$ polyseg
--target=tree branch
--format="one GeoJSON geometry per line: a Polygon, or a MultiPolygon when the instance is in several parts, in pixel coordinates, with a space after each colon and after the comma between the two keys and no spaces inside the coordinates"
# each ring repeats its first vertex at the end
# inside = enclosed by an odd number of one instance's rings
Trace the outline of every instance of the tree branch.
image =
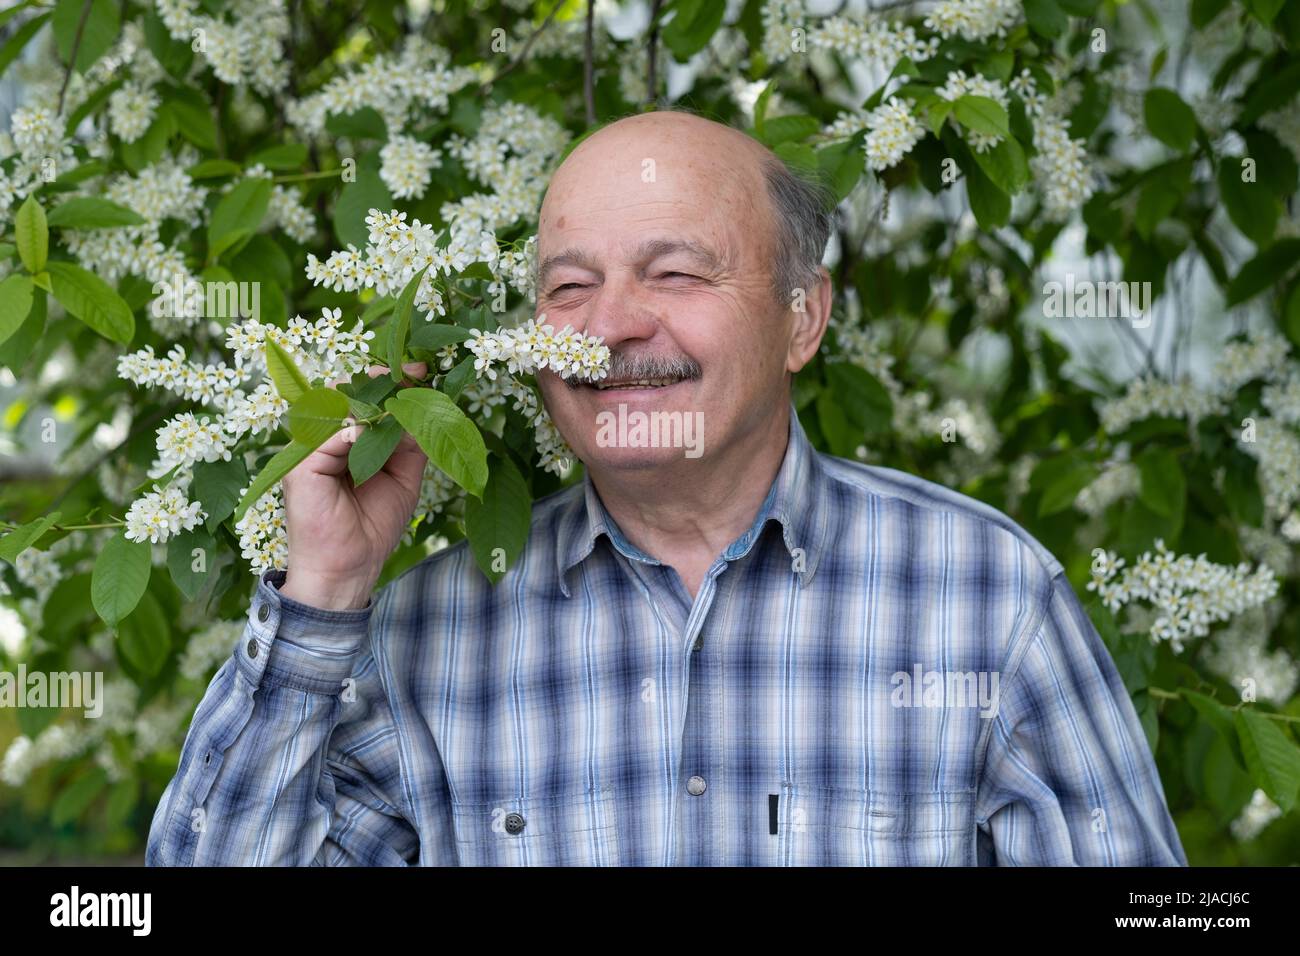
{"type": "Polygon", "coordinates": [[[513,70],[523,61],[537,38],[552,22],[565,0],[557,0],[544,20],[526,39],[518,53],[502,71],[481,85],[480,94],[487,92],[492,86],[496,82],[513,70]]]}
{"type": "Polygon", "coordinates": [[[594,42],[593,38],[594,30],[594,0],[588,0],[586,15],[584,46],[584,83],[583,87],[587,126],[595,126],[596,116],[594,98],[594,73],[593,52],[594,42]]]}
{"type": "Polygon", "coordinates": [[[59,93],[56,113],[61,116],[67,89],[82,39],[85,24],[92,5],[92,0],[84,0],[71,49],[67,66],[59,93]]]}
{"type": "Polygon", "coordinates": [[[662,0],[653,0],[651,10],[650,31],[648,39],[647,105],[656,106],[658,102],[657,89],[657,57],[659,22],[658,17],[662,0]]]}

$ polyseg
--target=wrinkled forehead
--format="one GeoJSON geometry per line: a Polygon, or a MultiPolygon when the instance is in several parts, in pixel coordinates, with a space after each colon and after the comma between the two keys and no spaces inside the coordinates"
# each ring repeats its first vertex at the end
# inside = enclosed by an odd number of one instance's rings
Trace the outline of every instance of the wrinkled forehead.
{"type": "Polygon", "coordinates": [[[673,236],[726,247],[741,259],[765,255],[772,222],[759,154],[726,134],[744,138],[733,131],[663,129],[645,128],[625,132],[610,126],[579,146],[553,175],[539,215],[538,254],[543,257],[579,245],[595,255],[640,245],[646,238],[673,236]]]}

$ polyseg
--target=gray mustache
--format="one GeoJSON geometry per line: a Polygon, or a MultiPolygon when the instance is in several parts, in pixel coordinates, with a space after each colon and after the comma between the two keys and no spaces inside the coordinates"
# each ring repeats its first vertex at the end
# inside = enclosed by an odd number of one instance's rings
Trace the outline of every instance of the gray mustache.
{"type": "MultiPolygon", "coordinates": [[[[611,380],[669,378],[684,380],[698,379],[703,374],[699,363],[686,357],[665,358],[654,356],[625,356],[619,353],[611,353],[610,366],[604,380],[611,380]]],[[[575,379],[564,379],[566,385],[572,390],[579,388],[583,383],[575,379]]]]}

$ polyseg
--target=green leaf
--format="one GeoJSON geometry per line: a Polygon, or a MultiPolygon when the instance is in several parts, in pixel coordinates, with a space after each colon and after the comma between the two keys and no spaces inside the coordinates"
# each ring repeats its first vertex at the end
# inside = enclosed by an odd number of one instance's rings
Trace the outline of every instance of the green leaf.
{"type": "Polygon", "coordinates": [[[50,262],[48,268],[53,295],[68,312],[102,336],[124,345],[130,344],[135,332],[135,321],[131,309],[118,293],[97,276],[68,262],[50,262]]]}
{"type": "Polygon", "coordinates": [[[177,127],[182,135],[200,149],[212,151],[216,150],[217,142],[216,126],[210,106],[197,91],[190,90],[180,91],[174,89],[169,91],[165,103],[175,118],[177,127]]]}
{"type": "Polygon", "coordinates": [[[21,54],[26,45],[41,29],[51,17],[52,13],[44,13],[24,23],[0,49],[0,74],[4,73],[12,62],[21,54]]]}
{"type": "Polygon", "coordinates": [[[255,478],[239,502],[233,516],[236,524],[243,518],[249,508],[253,504],[276,483],[311,454],[315,446],[308,446],[296,441],[292,441],[272,458],[255,478]]]}
{"type": "Polygon", "coordinates": [[[273,187],[272,180],[258,177],[242,181],[223,197],[214,210],[208,228],[208,250],[209,261],[214,261],[225,251],[253,234],[260,225],[266,213],[273,187]]]}
{"type": "Polygon", "coordinates": [[[1007,225],[1010,219],[1011,209],[1011,197],[994,183],[983,171],[980,165],[976,162],[965,169],[966,192],[972,212],[981,229],[988,231],[1007,225]]]}
{"type": "Polygon", "coordinates": [[[292,402],[289,411],[289,426],[293,441],[312,449],[319,446],[344,427],[342,420],[350,415],[347,396],[333,388],[320,387],[308,390],[292,402]]]}
{"type": "Polygon", "coordinates": [[[892,400],[887,390],[870,372],[855,364],[845,361],[836,361],[825,364],[827,381],[846,416],[867,435],[883,434],[888,431],[892,420],[893,408],[892,400]]]}
{"type": "Polygon", "coordinates": [[[1139,499],[1155,513],[1165,517],[1175,517],[1182,513],[1186,498],[1186,482],[1177,455],[1166,448],[1156,446],[1146,449],[1136,460],[1141,476],[1139,499]]]}
{"type": "Polygon", "coordinates": [[[1179,693],[1197,712],[1209,724],[1221,735],[1231,751],[1234,758],[1242,768],[1247,769],[1241,749],[1233,711],[1212,698],[1194,691],[1184,689],[1179,693]]]}
{"type": "Polygon", "coordinates": [[[53,12],[53,30],[60,59],[66,64],[71,61],[73,47],[76,46],[75,68],[82,74],[111,47],[117,38],[121,27],[118,15],[118,4],[110,0],[89,0],[87,9],[87,0],[59,0],[53,12]]]}
{"type": "Polygon", "coordinates": [[[525,481],[511,460],[494,455],[490,462],[490,474],[481,499],[467,498],[465,512],[466,533],[477,565],[494,584],[504,576],[505,571],[493,569],[498,548],[506,569],[513,565],[527,542],[531,521],[532,499],[525,481]]]}
{"type": "Polygon", "coordinates": [[[1025,15],[1030,28],[1040,35],[1050,40],[1055,40],[1068,28],[1068,18],[1057,0],[1024,0],[1025,15]]]}
{"type": "Polygon", "coordinates": [[[382,140],[388,139],[386,124],[381,114],[372,107],[364,107],[349,114],[331,114],[327,116],[325,123],[326,130],[333,136],[382,140]]]}
{"type": "Polygon", "coordinates": [[[138,604],[147,587],[151,572],[151,544],[147,541],[139,542],[127,540],[122,534],[110,538],[96,558],[92,576],[91,595],[94,608],[99,617],[111,627],[116,627],[138,604]]]}
{"type": "Polygon", "coordinates": [[[1245,182],[1242,178],[1242,161],[1241,157],[1227,156],[1220,161],[1217,179],[1220,197],[1229,216],[1240,231],[1258,245],[1266,245],[1274,233],[1280,211],[1278,202],[1268,185],[1261,181],[1245,182]]]}
{"type": "Polygon", "coordinates": [[[16,242],[21,260],[29,273],[39,273],[45,269],[48,257],[48,228],[44,210],[34,196],[29,195],[17,212],[15,220],[16,242]]]}
{"type": "Polygon", "coordinates": [[[125,824],[129,819],[132,811],[138,802],[137,798],[138,784],[134,779],[125,779],[117,781],[110,786],[105,808],[105,822],[111,828],[116,828],[125,824]]]}
{"type": "Polygon", "coordinates": [[[1006,137],[1010,135],[1009,120],[1006,110],[992,98],[968,94],[962,96],[955,101],[952,114],[963,126],[972,131],[992,136],[1006,137]]]}
{"type": "Polygon", "coordinates": [[[202,510],[208,515],[205,524],[209,531],[214,531],[234,510],[240,499],[240,490],[248,484],[248,473],[241,457],[232,457],[231,461],[199,462],[193,466],[193,477],[190,490],[191,500],[201,502],[202,510]]]}
{"type": "Polygon", "coordinates": [[[481,497],[488,478],[487,453],[483,438],[476,424],[446,395],[429,388],[414,387],[401,390],[386,402],[385,407],[414,438],[432,462],[457,484],[471,494],[481,497]]]}
{"type": "Polygon", "coordinates": [[[157,162],[165,152],[168,142],[177,130],[177,120],[172,110],[168,108],[168,104],[164,102],[159,108],[153,121],[143,135],[132,143],[121,143],[120,151],[123,162],[131,172],[138,174],[145,168],[157,162]]]}
{"type": "Polygon", "coordinates": [[[675,15],[662,29],[661,36],[665,44],[678,62],[685,62],[705,47],[721,23],[726,10],[726,4],[711,0],[680,0],[674,5],[675,15]]]}
{"type": "Polygon", "coordinates": [[[410,279],[400,294],[391,321],[392,327],[388,343],[389,351],[387,355],[391,378],[395,382],[400,382],[404,378],[403,363],[415,298],[423,278],[429,267],[427,265],[410,279]]]}
{"type": "Polygon", "coordinates": [[[52,513],[18,527],[0,538],[0,559],[13,564],[18,555],[34,544],[61,516],[61,512],[52,513]]]}
{"type": "Polygon", "coordinates": [[[106,771],[98,766],[92,766],[70,783],[60,788],[50,810],[50,821],[53,826],[60,828],[78,821],[107,786],[108,780],[106,771]]]}
{"type": "Polygon", "coordinates": [[[993,147],[982,153],[972,149],[971,155],[993,184],[1006,193],[1013,195],[1021,191],[1030,181],[1030,170],[1022,148],[1013,137],[1008,136],[993,147]]]}
{"type": "Polygon", "coordinates": [[[1147,92],[1144,101],[1144,115],[1147,128],[1154,137],[1176,151],[1184,152],[1192,145],[1198,129],[1198,124],[1194,113],[1175,91],[1166,88],[1154,87],[1147,92]]]}
{"type": "Polygon", "coordinates": [[[1252,123],[1261,116],[1290,104],[1300,92],[1300,62],[1293,61],[1280,71],[1266,73],[1249,91],[1240,113],[1234,123],[1234,127],[1240,129],[1252,123]]]}
{"type": "Polygon", "coordinates": [[[122,656],[138,671],[146,677],[156,676],[163,668],[170,653],[171,643],[167,618],[156,597],[146,590],[133,612],[122,621],[118,629],[118,646],[122,656]]]}
{"type": "Polygon", "coordinates": [[[1191,23],[1198,30],[1202,29],[1219,15],[1231,0],[1192,0],[1191,9],[1191,23]]]}
{"type": "Polygon", "coordinates": [[[215,537],[203,525],[173,536],[167,542],[167,563],[171,579],[187,601],[192,601],[200,594],[210,574],[215,568],[217,554],[215,537]],[[203,552],[200,566],[203,570],[195,570],[195,565],[198,560],[193,553],[196,548],[203,552]]]}
{"type": "Polygon", "coordinates": [[[1284,280],[1300,262],[1300,238],[1279,239],[1245,264],[1229,284],[1225,304],[1230,307],[1246,301],[1273,285],[1284,280]]]}
{"type": "Polygon", "coordinates": [[[414,322],[409,341],[411,346],[436,351],[450,344],[457,344],[467,341],[472,337],[467,330],[459,326],[447,325],[432,321],[414,322]]]}
{"type": "Polygon", "coordinates": [[[0,344],[2,344],[18,331],[30,314],[33,297],[33,283],[31,277],[15,273],[0,281],[0,344]]]}
{"type": "Polygon", "coordinates": [[[767,119],[761,140],[767,145],[773,147],[785,142],[803,140],[819,132],[821,128],[821,122],[814,117],[805,115],[787,115],[767,119]]]}
{"type": "Polygon", "coordinates": [[[270,147],[260,151],[251,156],[248,161],[250,165],[260,164],[269,170],[296,170],[305,165],[308,157],[308,151],[306,146],[300,143],[287,143],[270,147]]]}
{"type": "Polygon", "coordinates": [[[1065,510],[1072,507],[1079,492],[1097,477],[1098,470],[1092,463],[1076,460],[1067,471],[1046,485],[1039,503],[1038,516],[1045,517],[1065,510]]]}
{"type": "Polygon", "coordinates": [[[0,365],[10,369],[15,375],[19,373],[44,333],[47,314],[47,292],[38,289],[34,292],[31,309],[27,318],[16,332],[0,344],[0,365]]]}
{"type": "Polygon", "coordinates": [[[1236,711],[1235,722],[1246,767],[1254,781],[1286,814],[1296,806],[1297,792],[1300,788],[1300,750],[1273,721],[1256,710],[1244,708],[1236,711]]]}
{"type": "Polygon", "coordinates": [[[400,441],[404,431],[402,426],[390,415],[374,425],[363,428],[360,435],[349,451],[348,460],[349,471],[355,485],[360,485],[382,469],[400,441]]]}
{"type": "Polygon", "coordinates": [[[142,225],[147,221],[133,211],[116,203],[97,197],[74,197],[63,202],[49,213],[46,224],[51,227],[83,229],[92,229],[142,225]]]}
{"type": "Polygon", "coordinates": [[[334,210],[334,230],[340,242],[364,249],[368,235],[368,228],[364,223],[371,207],[386,212],[393,208],[393,200],[387,187],[376,171],[365,169],[357,169],[355,182],[344,184],[334,210]]]}
{"type": "Polygon", "coordinates": [[[186,170],[187,175],[196,180],[201,179],[222,177],[242,174],[242,167],[237,163],[230,160],[220,159],[208,159],[195,164],[186,170]]]}
{"type": "Polygon", "coordinates": [[[291,357],[284,349],[268,337],[265,341],[266,349],[266,365],[279,395],[290,404],[294,403],[305,393],[311,389],[311,385],[305,376],[298,368],[291,357]]]}
{"type": "Polygon", "coordinates": [[[440,390],[448,396],[453,401],[457,400],[463,391],[474,378],[474,356],[470,355],[463,359],[447,372],[440,384],[440,390]]]}

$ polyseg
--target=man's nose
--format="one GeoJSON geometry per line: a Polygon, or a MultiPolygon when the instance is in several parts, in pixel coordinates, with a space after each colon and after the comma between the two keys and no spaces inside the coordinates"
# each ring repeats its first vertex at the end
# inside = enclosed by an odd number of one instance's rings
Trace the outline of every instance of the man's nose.
{"type": "Polygon", "coordinates": [[[612,348],[623,342],[653,337],[660,323],[655,309],[633,278],[608,277],[589,302],[585,335],[602,337],[605,345],[612,348]]]}

